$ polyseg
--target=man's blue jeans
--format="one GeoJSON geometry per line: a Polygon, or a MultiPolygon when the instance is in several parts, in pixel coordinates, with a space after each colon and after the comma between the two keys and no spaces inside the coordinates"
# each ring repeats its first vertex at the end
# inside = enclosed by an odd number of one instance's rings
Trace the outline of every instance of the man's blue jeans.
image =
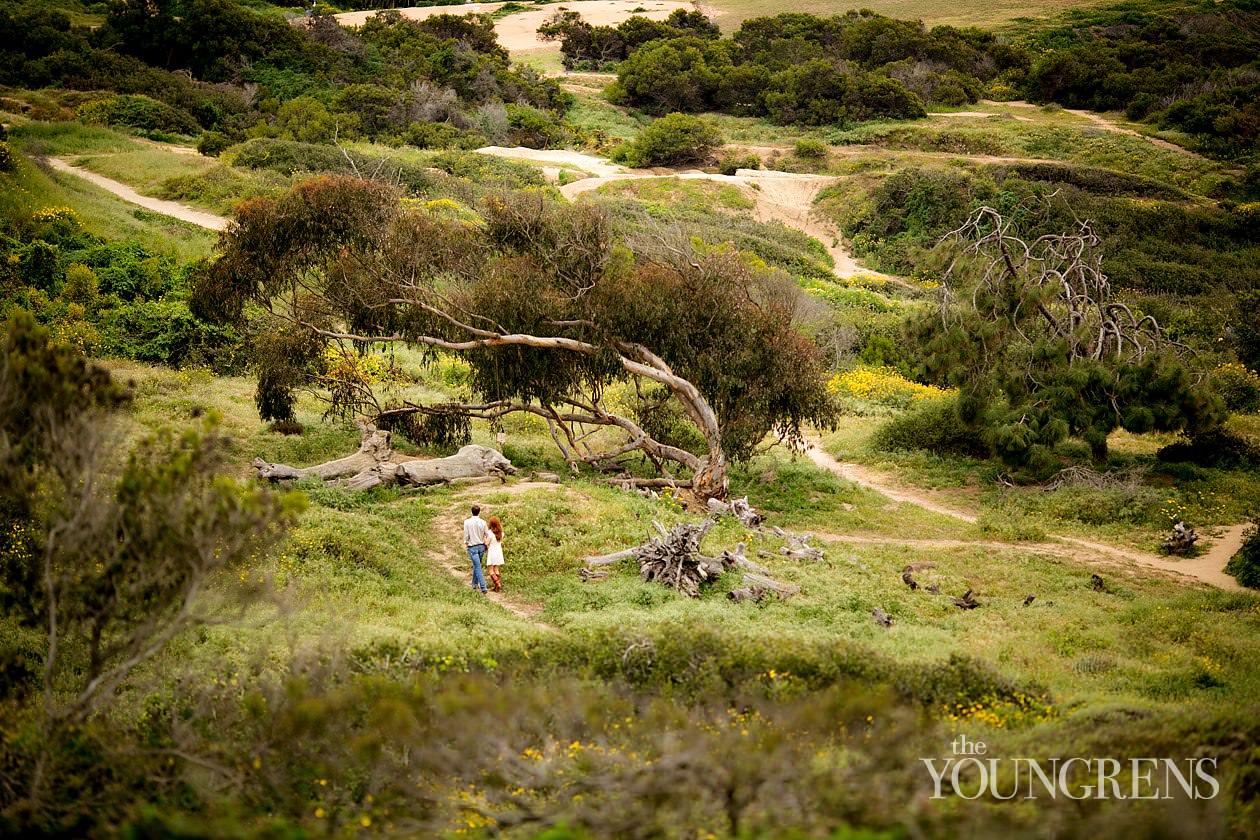
{"type": "Polygon", "coordinates": [[[487,547],[483,544],[481,545],[469,546],[467,550],[473,566],[472,585],[473,589],[479,589],[483,593],[487,593],[487,588],[482,569],[482,561],[486,555],[487,547]]]}

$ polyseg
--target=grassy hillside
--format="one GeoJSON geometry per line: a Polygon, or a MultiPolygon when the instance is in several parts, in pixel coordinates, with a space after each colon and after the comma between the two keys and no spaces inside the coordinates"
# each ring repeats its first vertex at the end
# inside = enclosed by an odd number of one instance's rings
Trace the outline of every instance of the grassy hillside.
{"type": "MultiPolygon", "coordinates": [[[[1020,19],[1049,17],[1064,11],[1100,5],[1098,1],[1058,0],[1050,3],[1033,4],[1014,0],[972,0],[968,2],[936,4],[914,0],[876,0],[858,5],[832,0],[806,0],[792,6],[791,10],[823,16],[841,14],[855,8],[866,8],[889,17],[922,21],[927,24],[996,29],[1020,19]]],[[[718,22],[724,31],[733,31],[746,19],[778,14],[786,10],[781,5],[763,0],[720,0],[711,4],[718,13],[718,22]]]]}
{"type": "MultiPolygon", "coordinates": [[[[4,71],[30,80],[1,90],[0,297],[6,316],[27,312],[62,345],[86,351],[133,395],[80,437],[106,434],[107,456],[92,463],[58,423],[87,409],[96,393],[77,357],[30,353],[32,328],[7,322],[28,343],[0,354],[0,834],[107,837],[428,837],[904,840],[917,837],[1260,837],[1260,596],[1221,574],[1245,522],[1260,519],[1260,262],[1253,166],[1242,145],[1219,157],[1180,125],[1019,101],[1019,66],[918,119],[770,121],[704,73],[724,111],[701,114],[723,143],[689,163],[604,183],[565,203],[561,192],[592,160],[553,164],[472,153],[485,142],[610,153],[654,123],[648,110],[609,101],[609,72],[542,80],[507,61],[484,26],[275,34],[285,6],[188,1],[190,9],[277,36],[209,53],[173,17],[159,33],[118,21],[117,41],[62,28],[20,49],[4,71]],[[446,242],[447,272],[431,280],[438,306],[479,283],[511,291],[471,314],[553,327],[547,308],[634,286],[638,308],[667,304],[660,289],[714,258],[724,292],[755,271],[749,308],[791,313],[798,338],[819,349],[817,387],[835,427],[805,428],[809,453],[774,447],[732,465],[729,489],[766,515],[764,528],[720,516],[701,547],[710,556],[738,547],[795,595],[736,602],[744,573],[731,568],[692,599],[643,578],[630,558],[583,583],[586,559],[643,543],[662,525],[701,521],[703,504],[688,492],[626,492],[610,476],[658,476],[648,457],[623,455],[613,472],[565,464],[548,421],[532,413],[469,422],[469,441],[501,449],[520,471],[502,482],[357,491],[307,478],[275,490],[289,531],[271,548],[236,552],[182,608],[208,619],[171,637],[80,717],[68,705],[111,653],[83,616],[121,602],[135,624],[180,613],[116,558],[179,564],[234,550],[236,533],[192,551],[142,553],[190,536],[142,527],[172,509],[200,524],[262,504],[253,459],[306,467],[354,452],[373,403],[333,411],[330,386],[392,405],[490,401],[504,395],[483,359],[389,344],[302,343],[303,332],[274,318],[290,299],[250,297],[233,321],[230,295],[277,281],[292,238],[317,251],[339,233],[331,226],[257,226],[251,263],[212,233],[139,209],[48,165],[51,157],[213,214],[266,214],[294,188],[366,175],[415,228],[396,260],[446,242]],[[1053,443],[1045,472],[1002,461],[948,379],[927,376],[925,346],[907,326],[951,293],[967,299],[970,266],[943,237],[983,203],[1014,215],[1029,236],[1094,224],[1117,301],[1158,319],[1221,425],[1193,433],[1112,431],[1103,462],[1079,434],[1053,443]],[[1097,766],[1066,775],[1061,795],[1002,801],[983,782],[1035,792],[1015,759],[1116,759],[1121,791],[1155,785],[1167,798],[1097,797],[1097,766]],[[473,504],[504,521],[503,593],[473,592],[459,525],[473,504]],[[558,296],[547,268],[570,233],[608,230],[598,284],[558,296]],[[150,498],[163,500],[102,529],[109,539],[90,544],[39,528],[66,515],[150,498]],[[1142,778],[1136,759],[1211,760],[1218,796],[1142,778]],[[998,770],[969,766],[938,795],[925,761],[957,759],[956,738],[985,742],[998,770]],[[222,506],[185,512],[168,489],[203,466],[222,506]],[[260,421],[261,379],[296,395],[292,418],[260,421]],[[1177,521],[1197,528],[1201,542],[1182,559],[1160,551],[1177,521]],[[61,668],[48,676],[50,615],[78,628],[62,638],[61,668]],[[823,560],[794,560],[777,528],[811,537],[823,560]],[[198,460],[208,427],[223,456],[198,460]],[[70,408],[28,411],[46,397],[70,408]],[[47,608],[54,577],[62,611],[47,608]],[[670,178],[694,167],[713,178],[670,178]]],[[[882,15],[998,30],[1020,20],[1021,47],[1125,51],[1130,28],[1091,29],[1108,15],[1166,12],[1181,0],[1115,13],[1082,3],[930,6],[910,1],[865,4],[882,15]],[[1043,17],[1074,9],[1080,32],[1043,17]]],[[[384,225],[326,250],[349,300],[374,300],[353,326],[318,299],[319,270],[297,275],[293,310],[329,331],[410,330],[420,315],[377,298],[391,276],[373,249],[399,246],[384,225]]],[[[670,446],[706,451],[678,401],[599,373],[604,353],[583,373],[579,396],[623,412],[670,446]]],[[[673,351],[723,388],[739,376],[683,335],[673,351]]],[[[420,443],[421,425],[395,428],[394,450],[424,459],[452,454],[458,443],[420,443]]],[[[726,35],[742,20],[783,11],[756,0],[718,3],[726,35]]],[[[75,26],[103,26],[104,6],[63,0],[75,26]]],[[[930,57],[870,66],[921,84],[930,57]]],[[[778,53],[768,56],[805,96],[815,78],[778,53]]],[[[540,358],[511,350],[493,358],[524,377],[540,358]]],[[[699,305],[682,314],[700,329],[723,313],[699,305]]],[[[586,444],[621,443],[621,432],[581,430],[586,444]]],[[[792,10],[837,15],[849,8],[817,1],[792,10]]],[[[561,387],[549,379],[525,395],[540,402],[561,387]]]]}

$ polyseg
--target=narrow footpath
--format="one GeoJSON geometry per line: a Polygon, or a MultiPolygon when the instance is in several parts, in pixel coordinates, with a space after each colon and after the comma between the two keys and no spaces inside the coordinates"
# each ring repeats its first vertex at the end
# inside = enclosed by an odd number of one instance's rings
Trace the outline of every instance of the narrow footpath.
{"type": "Polygon", "coordinates": [[[227,226],[229,219],[208,212],[199,210],[171,201],[141,195],[128,185],[73,165],[68,159],[52,157],[47,159],[49,163],[55,170],[79,177],[109,192],[127,202],[166,216],[214,231],[223,231],[227,226]]]}
{"type": "MultiPolygon", "coordinates": [[[[1100,556],[1192,579],[1217,588],[1233,591],[1245,591],[1233,577],[1224,572],[1224,567],[1241,546],[1244,531],[1251,526],[1249,522],[1226,527],[1222,535],[1213,540],[1211,548],[1200,556],[1183,560],[1174,560],[1158,555],[1065,535],[1047,534],[1050,539],[1071,547],[1067,550],[1053,543],[1017,544],[1001,544],[1009,547],[1054,554],[1088,564],[1100,556]]],[[[807,451],[808,457],[817,465],[843,478],[874,490],[896,502],[913,504],[930,511],[971,524],[978,522],[977,515],[941,503],[922,491],[900,485],[892,477],[859,464],[840,462],[822,449],[816,441],[807,451]]],[[[954,540],[923,540],[905,541],[874,539],[870,541],[920,546],[953,547],[966,544],[981,544],[954,540]]],[[[847,542],[865,542],[836,535],[835,540],[847,542]]],[[[819,534],[820,539],[832,536],[819,534]]]]}

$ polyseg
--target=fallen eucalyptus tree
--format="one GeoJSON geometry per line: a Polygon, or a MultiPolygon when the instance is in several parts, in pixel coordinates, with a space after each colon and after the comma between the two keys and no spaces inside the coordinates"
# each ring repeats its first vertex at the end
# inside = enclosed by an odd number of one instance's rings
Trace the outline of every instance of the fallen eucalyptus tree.
{"type": "Polygon", "coordinates": [[[760,599],[772,591],[782,598],[799,592],[799,587],[771,579],[767,568],[747,558],[745,544],[739,543],[734,551],[727,550],[716,556],[704,555],[700,549],[701,543],[716,522],[713,518],[707,518],[700,523],[685,522],[677,523],[667,530],[660,522],[652,521],[654,533],[646,543],[610,554],[586,558],[578,574],[583,581],[598,580],[608,575],[598,568],[632,558],[639,564],[640,574],[645,581],[654,581],[693,598],[699,597],[701,584],[715,580],[731,567],[745,572],[744,580],[749,586],[730,595],[734,600],[760,599]]]}
{"type": "Polygon", "coordinates": [[[401,456],[392,450],[390,433],[369,427],[363,427],[363,436],[357,453],[303,469],[256,459],[252,462],[260,478],[273,482],[314,478],[326,481],[339,480],[348,489],[363,490],[382,485],[397,484],[417,486],[466,481],[505,479],[517,469],[497,450],[478,445],[463,446],[456,454],[443,458],[423,459],[401,456]]]}

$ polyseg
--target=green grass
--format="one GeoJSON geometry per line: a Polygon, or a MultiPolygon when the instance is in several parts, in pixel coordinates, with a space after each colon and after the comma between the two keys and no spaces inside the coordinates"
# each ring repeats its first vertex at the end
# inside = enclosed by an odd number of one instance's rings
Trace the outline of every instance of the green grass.
{"type": "Polygon", "coordinates": [[[601,131],[606,133],[611,140],[629,141],[634,139],[642,128],[650,122],[650,118],[611,104],[597,96],[582,92],[576,94],[576,102],[566,115],[566,119],[578,129],[586,132],[601,131]]]}
{"type": "Polygon", "coordinates": [[[892,122],[871,122],[851,129],[833,130],[826,135],[831,142],[842,145],[871,146],[903,153],[895,157],[900,165],[928,162],[932,157],[950,161],[990,162],[989,158],[1004,158],[1059,161],[1107,169],[1160,182],[1200,195],[1212,192],[1224,178],[1222,165],[1198,156],[1153,145],[1144,138],[1110,132],[1082,118],[1062,112],[994,105],[978,107],[974,110],[990,110],[1007,118],[964,117],[892,122]],[[912,152],[927,153],[930,157],[917,158],[912,152]]]}
{"type": "Polygon", "coordinates": [[[85,155],[73,157],[72,162],[91,171],[133,186],[141,194],[155,195],[167,179],[203,176],[216,167],[216,162],[208,157],[176,153],[157,147],[146,147],[130,151],[99,155],[85,155]]]}
{"type": "MultiPolygon", "coordinates": [[[[514,491],[512,485],[361,492],[308,486],[311,506],[280,556],[258,568],[285,586],[298,610],[287,619],[306,636],[357,647],[393,640],[435,651],[449,645],[452,627],[467,633],[473,649],[490,651],[548,632],[502,609],[480,602],[446,566],[466,567],[457,524],[474,501],[506,523],[504,586],[512,598],[539,609],[541,620],[567,631],[664,627],[686,621],[737,634],[852,640],[900,661],[934,661],[954,651],[979,656],[1015,679],[1036,681],[1082,709],[1104,697],[1142,704],[1175,702],[1215,705],[1260,698],[1260,599],[1200,591],[1132,569],[1092,566],[994,540],[993,531],[897,503],[780,452],[735,469],[731,489],[766,511],[771,524],[820,534],[828,560],[807,565],[778,556],[779,540],[749,533],[729,519],[711,531],[704,549],[715,554],[742,541],[778,578],[803,586],[802,594],[785,602],[736,605],[724,598],[739,576],[728,574],[695,603],[640,580],[629,562],[618,565],[605,583],[580,584],[575,573],[583,558],[641,542],[653,518],[667,524],[688,516],[673,503],[649,500],[577,478],[554,490],[514,491]],[[910,591],[899,579],[904,564],[923,561],[936,565],[915,574],[923,586],[936,582],[947,595],[972,588],[985,606],[975,611],[958,610],[945,596],[910,591]],[[958,540],[972,545],[926,549],[894,544],[904,538],[958,540]],[[886,633],[869,618],[876,605],[895,617],[895,630],[886,633]],[[1099,570],[1110,583],[1110,592],[1094,592],[1088,581],[1099,570]],[[829,542],[831,534],[869,538],[873,543],[829,542]],[[1038,593],[1032,608],[1020,606],[1028,592],[1038,593]],[[1219,678],[1204,689],[1201,671],[1219,678]]],[[[242,476],[253,456],[303,465],[347,453],[358,437],[350,426],[319,423],[317,403],[303,401],[298,417],[308,425],[303,435],[288,437],[264,431],[253,414],[249,380],[115,364],[114,372],[140,383],[131,433],[166,422],[191,423],[196,405],[214,405],[231,436],[242,476]]],[[[956,503],[976,503],[967,483],[985,464],[870,455],[859,447],[861,431],[872,423],[846,419],[847,432],[828,437],[826,447],[844,457],[859,456],[914,481],[953,487],[956,503]]],[[[522,447],[546,444],[543,434],[519,428],[510,435],[522,447]]],[[[207,650],[219,657],[229,645],[225,636],[207,650]]],[[[490,431],[478,427],[476,438],[487,441],[490,431]]],[[[194,644],[180,655],[202,656],[194,644]]]]}
{"type": "Polygon", "coordinates": [[[118,153],[138,151],[142,145],[133,138],[121,132],[101,126],[89,126],[75,121],[55,122],[31,122],[19,123],[8,132],[15,145],[26,154],[51,156],[96,153],[118,153]]]}
{"type": "Polygon", "coordinates": [[[24,160],[15,173],[0,175],[0,218],[15,220],[26,218],[39,209],[49,207],[71,207],[88,230],[112,240],[136,240],[153,252],[171,255],[182,261],[207,256],[217,238],[215,233],[131,205],[71,174],[45,171],[24,160]]]}
{"type": "Polygon", "coordinates": [[[754,203],[737,186],[702,180],[691,180],[672,178],[660,178],[643,180],[612,182],[600,187],[597,192],[605,195],[627,197],[665,207],[671,207],[682,210],[701,210],[715,207],[730,211],[741,211],[753,209],[754,203]]]}
{"type": "MultiPolygon", "coordinates": [[[[873,450],[868,441],[884,417],[845,417],[838,431],[824,437],[823,447],[836,458],[875,466],[914,486],[929,488],[945,502],[983,513],[982,524],[999,531],[1016,527],[1093,539],[1155,552],[1174,521],[1165,511],[1180,506],[1179,516],[1200,530],[1245,521],[1260,515],[1260,477],[1245,469],[1222,469],[1160,464],[1155,457],[1156,450],[1177,440],[1175,435],[1155,433],[1140,436],[1118,431],[1110,439],[1111,469],[1136,475],[1114,487],[1097,489],[1082,485],[1047,492],[1039,486],[1005,487],[999,480],[1005,470],[999,462],[921,451],[886,452],[873,450]]],[[[1254,415],[1232,418],[1229,428],[1254,440],[1260,439],[1260,429],[1254,415]]],[[[1062,456],[1088,463],[1085,446],[1069,441],[1060,448],[1062,456]]]]}

